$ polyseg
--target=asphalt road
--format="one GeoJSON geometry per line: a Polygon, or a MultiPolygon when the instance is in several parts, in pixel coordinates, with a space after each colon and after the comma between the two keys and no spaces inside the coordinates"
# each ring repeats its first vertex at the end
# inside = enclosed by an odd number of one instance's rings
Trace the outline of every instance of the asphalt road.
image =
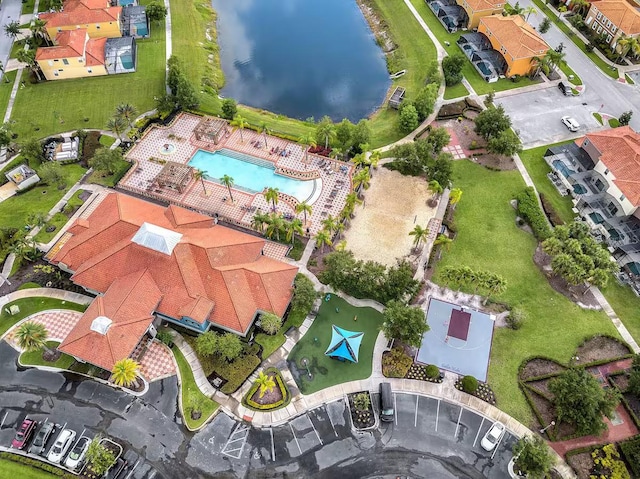
{"type": "Polygon", "coordinates": [[[8,61],[12,45],[12,39],[4,34],[4,27],[13,21],[19,21],[22,5],[21,0],[2,0],[0,7],[0,60],[5,67],[8,61]]]}
{"type": "Polygon", "coordinates": [[[372,431],[354,432],[351,428],[348,409],[343,399],[310,411],[281,426],[259,430],[221,413],[199,433],[190,433],[182,426],[176,403],[178,389],[176,378],[170,378],[152,384],[144,398],[135,398],[104,385],[69,374],[52,373],[30,369],[20,372],[16,366],[16,352],[2,341],[0,348],[0,443],[8,447],[16,428],[26,415],[41,422],[47,418],[91,437],[100,434],[108,435],[124,445],[130,465],[137,465],[131,472],[130,479],[174,478],[189,479],[214,477],[219,478],[305,477],[323,478],[346,477],[393,477],[402,476],[453,479],[508,478],[507,466],[515,438],[508,433],[496,448],[495,456],[481,449],[478,443],[491,424],[471,411],[443,401],[406,394],[396,394],[396,422],[382,424],[372,431]]]}

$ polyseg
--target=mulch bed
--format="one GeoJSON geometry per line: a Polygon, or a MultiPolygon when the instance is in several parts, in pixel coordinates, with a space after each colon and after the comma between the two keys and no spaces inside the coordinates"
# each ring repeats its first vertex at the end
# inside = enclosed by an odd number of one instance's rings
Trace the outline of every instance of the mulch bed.
{"type": "Polygon", "coordinates": [[[551,421],[555,420],[555,412],[554,408],[552,404],[549,400],[538,394],[530,390],[528,390],[529,397],[542,418],[542,419],[545,424],[545,426],[551,423],[551,421]]]}
{"type": "MultiPolygon", "coordinates": [[[[496,405],[496,400],[495,395],[490,386],[486,383],[478,381],[478,387],[476,391],[472,395],[492,405],[496,405]]],[[[458,379],[455,383],[455,388],[463,392],[462,383],[462,379],[458,379]]]]}
{"type": "Polygon", "coordinates": [[[48,274],[40,272],[34,272],[34,266],[39,265],[48,265],[48,263],[42,259],[32,262],[24,261],[22,265],[16,273],[10,277],[11,284],[4,282],[0,288],[0,297],[18,290],[21,285],[28,282],[35,282],[43,287],[50,287],[87,295],[88,293],[82,288],[74,284],[70,279],[70,274],[66,273],[61,270],[59,271],[63,279],[59,279],[53,274],[48,274]]]}
{"type": "Polygon", "coordinates": [[[624,393],[623,395],[631,410],[635,415],[636,417],[640,418],[640,398],[637,396],[630,393],[624,393]]]}
{"type": "Polygon", "coordinates": [[[609,359],[618,358],[630,354],[630,350],[626,346],[611,338],[603,336],[598,336],[588,340],[576,350],[576,356],[580,359],[575,362],[578,364],[584,364],[609,359]]]}
{"type": "Polygon", "coordinates": [[[414,363],[410,368],[408,372],[405,377],[407,379],[426,381],[426,382],[441,383],[443,382],[443,377],[429,378],[426,373],[426,366],[414,363]]]}
{"type": "MultiPolygon", "coordinates": [[[[251,398],[251,400],[258,404],[263,405],[267,405],[274,404],[279,401],[283,399],[283,395],[280,389],[276,384],[272,390],[267,390],[264,395],[260,398],[260,389],[258,388],[251,398]]],[[[267,375],[275,382],[276,373],[268,373],[267,375]]]]}
{"type": "Polygon", "coordinates": [[[540,358],[536,358],[527,362],[526,365],[520,374],[520,379],[525,380],[531,378],[564,371],[566,368],[556,362],[540,358]]]}
{"type": "Polygon", "coordinates": [[[319,248],[315,248],[311,255],[307,264],[307,267],[310,272],[316,276],[320,273],[325,269],[324,262],[324,257],[333,252],[332,248],[325,246],[323,253],[319,248]]]}
{"type": "Polygon", "coordinates": [[[590,452],[581,453],[569,456],[567,460],[568,464],[573,468],[576,474],[579,479],[588,479],[593,465],[593,460],[590,452]]]}
{"type": "Polygon", "coordinates": [[[527,385],[539,392],[541,395],[551,397],[553,396],[549,389],[549,383],[554,378],[549,378],[541,380],[535,381],[527,383],[527,385]]]}
{"type": "Polygon", "coordinates": [[[356,408],[353,402],[353,398],[358,394],[363,393],[370,394],[363,390],[362,392],[349,394],[348,397],[352,420],[353,424],[356,429],[363,429],[373,427],[375,424],[375,417],[372,402],[369,406],[368,410],[364,411],[361,411],[356,408]]]}

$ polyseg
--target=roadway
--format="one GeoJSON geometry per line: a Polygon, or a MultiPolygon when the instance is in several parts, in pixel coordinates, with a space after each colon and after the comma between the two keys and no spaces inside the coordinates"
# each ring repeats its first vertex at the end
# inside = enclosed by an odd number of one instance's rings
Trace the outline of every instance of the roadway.
{"type": "Polygon", "coordinates": [[[10,24],[13,21],[19,21],[21,13],[22,5],[21,0],[2,0],[0,7],[0,60],[6,68],[9,59],[9,55],[12,47],[12,39],[6,35],[4,31],[6,25],[10,24]]]}

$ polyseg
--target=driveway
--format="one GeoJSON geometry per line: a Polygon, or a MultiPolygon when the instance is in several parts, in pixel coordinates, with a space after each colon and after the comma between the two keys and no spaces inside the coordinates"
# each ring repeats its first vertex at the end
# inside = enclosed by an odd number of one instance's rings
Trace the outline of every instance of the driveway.
{"type": "Polygon", "coordinates": [[[281,426],[259,429],[237,421],[221,413],[199,433],[191,434],[183,427],[176,407],[177,381],[171,378],[152,383],[149,392],[142,398],[135,398],[107,386],[72,375],[32,370],[18,371],[15,364],[17,353],[3,341],[0,346],[0,444],[8,446],[17,426],[26,414],[40,422],[46,418],[92,436],[102,433],[115,438],[125,446],[131,464],[136,465],[131,474],[131,479],[218,477],[314,477],[318,478],[388,476],[407,475],[417,477],[460,478],[508,478],[507,466],[515,438],[507,433],[493,455],[481,449],[478,442],[491,424],[473,412],[444,401],[407,394],[396,393],[396,421],[367,432],[355,432],[351,430],[348,410],[344,400],[333,402],[299,416],[281,426]]]}

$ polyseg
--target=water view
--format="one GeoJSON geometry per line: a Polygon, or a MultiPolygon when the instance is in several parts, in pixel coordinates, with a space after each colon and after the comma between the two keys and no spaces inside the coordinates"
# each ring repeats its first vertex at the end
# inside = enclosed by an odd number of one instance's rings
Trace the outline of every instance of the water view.
{"type": "Polygon", "coordinates": [[[227,83],[220,94],[226,97],[232,97],[245,104],[301,119],[326,115],[337,121],[345,117],[355,121],[368,116],[382,103],[390,83],[384,56],[363,16],[354,0],[212,0],[213,6],[218,14],[218,39],[221,49],[221,61],[227,83]]]}

